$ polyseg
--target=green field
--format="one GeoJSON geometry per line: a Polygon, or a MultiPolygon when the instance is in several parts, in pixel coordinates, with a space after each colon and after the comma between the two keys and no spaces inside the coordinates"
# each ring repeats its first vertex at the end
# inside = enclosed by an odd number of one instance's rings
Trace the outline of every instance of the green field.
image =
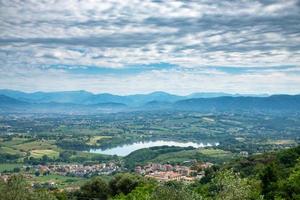
{"type": "Polygon", "coordinates": [[[201,149],[190,150],[177,152],[173,152],[159,155],[155,158],[149,161],[151,162],[164,163],[170,162],[168,163],[180,163],[186,161],[195,159],[198,160],[207,161],[211,161],[220,163],[226,160],[229,160],[235,156],[230,152],[224,151],[220,149],[206,148],[199,148],[201,149]]]}
{"type": "Polygon", "coordinates": [[[24,165],[22,164],[14,163],[11,163],[7,164],[0,164],[0,172],[2,172],[6,170],[9,171],[11,171],[15,168],[20,168],[24,165]]]}
{"type": "Polygon", "coordinates": [[[55,141],[49,140],[35,140],[37,141],[33,141],[24,143],[14,146],[15,148],[20,150],[21,151],[39,150],[46,149],[57,149],[57,147],[58,146],[54,145],[55,141]]]}
{"type": "Polygon", "coordinates": [[[232,153],[230,152],[219,149],[211,148],[202,148],[204,149],[199,149],[198,152],[204,155],[211,157],[221,158],[225,157],[232,156],[232,153]]]}
{"type": "Polygon", "coordinates": [[[74,187],[78,187],[85,183],[87,180],[87,179],[79,177],[69,177],[60,175],[52,174],[51,175],[34,177],[34,178],[29,181],[33,183],[39,182],[37,183],[54,182],[57,186],[59,188],[74,187]]]}
{"type": "Polygon", "coordinates": [[[293,144],[297,144],[295,140],[274,140],[268,139],[270,140],[267,140],[266,144],[275,145],[282,145],[293,144]]]}
{"type": "Polygon", "coordinates": [[[11,140],[7,141],[5,141],[1,142],[2,145],[7,146],[13,146],[21,144],[27,141],[29,139],[18,137],[13,137],[11,140]]]}
{"type": "Polygon", "coordinates": [[[34,150],[30,151],[30,156],[34,157],[35,158],[41,158],[45,155],[46,155],[51,158],[57,158],[59,156],[59,152],[52,150],[45,149],[41,150],[34,150]]]}
{"type": "Polygon", "coordinates": [[[20,151],[13,148],[14,147],[10,147],[2,146],[4,147],[0,147],[0,153],[5,153],[13,155],[25,155],[25,153],[21,152],[20,151]]]}

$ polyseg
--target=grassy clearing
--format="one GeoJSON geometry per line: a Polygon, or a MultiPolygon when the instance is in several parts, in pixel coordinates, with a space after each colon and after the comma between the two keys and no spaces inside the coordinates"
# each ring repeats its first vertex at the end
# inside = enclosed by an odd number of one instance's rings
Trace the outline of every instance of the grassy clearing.
{"type": "Polygon", "coordinates": [[[13,139],[8,141],[4,141],[1,145],[0,149],[0,153],[4,153],[14,155],[18,155],[22,157],[18,161],[16,160],[15,162],[22,162],[22,159],[28,154],[26,153],[30,153],[31,156],[35,158],[42,158],[43,155],[46,155],[51,158],[57,158],[59,155],[59,150],[57,146],[55,145],[55,141],[53,140],[31,140],[24,138],[14,137],[13,139]]]}
{"type": "Polygon", "coordinates": [[[5,141],[1,144],[4,146],[6,146],[8,147],[21,144],[26,142],[27,141],[29,140],[26,138],[15,137],[13,138],[11,139],[13,140],[5,141]]]}
{"type": "Polygon", "coordinates": [[[46,155],[51,158],[58,158],[59,156],[59,152],[52,150],[45,149],[43,150],[34,150],[30,151],[30,155],[35,158],[41,158],[45,155],[46,155]]]}
{"type": "Polygon", "coordinates": [[[51,175],[35,177],[31,180],[29,181],[33,183],[36,182],[42,183],[49,182],[54,182],[58,187],[59,188],[74,187],[78,187],[84,184],[87,180],[87,179],[79,177],[70,177],[53,174],[51,174],[51,175]]]}
{"type": "Polygon", "coordinates": [[[273,144],[274,145],[283,145],[296,144],[296,141],[292,140],[269,140],[265,143],[271,145],[273,144]]]}
{"type": "Polygon", "coordinates": [[[215,149],[211,148],[207,149],[202,148],[200,149],[190,150],[186,150],[178,152],[173,152],[159,155],[155,158],[149,161],[152,162],[157,162],[164,163],[168,162],[173,163],[180,163],[186,161],[195,159],[200,161],[204,161],[215,162],[220,163],[226,160],[233,158],[234,156],[235,155],[230,152],[224,151],[219,149],[215,149]]]}
{"type": "Polygon", "coordinates": [[[6,170],[9,171],[14,170],[12,169],[19,167],[17,168],[21,168],[23,165],[24,164],[12,163],[7,164],[9,163],[3,163],[5,164],[0,164],[0,172],[2,172],[6,170]]]}
{"type": "Polygon", "coordinates": [[[109,139],[113,137],[109,136],[92,136],[88,142],[85,144],[92,145],[97,145],[98,141],[104,139],[109,139]]]}
{"type": "Polygon", "coordinates": [[[228,157],[226,156],[233,154],[230,152],[219,149],[207,148],[205,149],[200,149],[199,152],[204,155],[211,157],[228,157]]]}
{"type": "Polygon", "coordinates": [[[36,140],[38,141],[34,141],[21,144],[15,146],[15,148],[20,150],[21,151],[39,150],[46,149],[50,149],[54,150],[58,148],[56,147],[58,146],[54,145],[55,141],[49,140],[36,140]]]}
{"type": "Polygon", "coordinates": [[[21,155],[23,156],[27,153],[21,152],[20,151],[13,148],[8,147],[4,146],[2,147],[0,147],[0,153],[5,153],[13,155],[21,155]]]}

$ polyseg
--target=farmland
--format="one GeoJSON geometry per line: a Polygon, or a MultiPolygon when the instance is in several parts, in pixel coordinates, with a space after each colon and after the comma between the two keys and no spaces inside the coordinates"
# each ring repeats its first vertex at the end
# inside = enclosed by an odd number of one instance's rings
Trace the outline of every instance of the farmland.
{"type": "Polygon", "coordinates": [[[33,114],[28,116],[16,115],[0,116],[0,173],[8,174],[21,173],[25,175],[30,183],[37,188],[68,188],[75,189],[85,183],[89,177],[103,175],[110,179],[112,174],[119,172],[133,172],[137,165],[145,166],[152,163],[190,166],[196,163],[208,162],[218,166],[231,161],[253,155],[260,154],[266,151],[272,151],[296,146],[299,142],[299,131],[300,117],[296,115],[286,116],[275,115],[229,114],[225,113],[213,114],[206,114],[194,112],[138,112],[134,113],[120,113],[100,115],[64,115],[51,115],[33,114]],[[188,142],[199,144],[215,144],[217,145],[197,148],[173,146],[160,146],[138,149],[125,156],[109,155],[98,153],[91,153],[90,149],[108,149],[117,148],[137,142],[159,141],[188,142]],[[55,170],[52,166],[61,166],[55,170]],[[98,164],[103,167],[97,168],[98,164]]]}
{"type": "Polygon", "coordinates": [[[40,115],[21,116],[1,116],[0,122],[3,126],[0,130],[1,145],[0,146],[0,153],[16,156],[16,158],[13,162],[32,157],[35,158],[41,158],[45,155],[52,159],[56,159],[65,152],[69,154],[68,158],[74,159],[78,158],[82,159],[85,157],[89,159],[109,159],[109,156],[101,155],[93,155],[87,151],[92,148],[101,148],[106,149],[138,141],[159,140],[166,140],[194,142],[216,141],[220,143],[218,149],[228,152],[237,153],[241,151],[247,151],[250,153],[258,153],[268,150],[294,146],[299,142],[299,130],[300,117],[296,115],[295,116],[283,117],[275,115],[227,114],[208,114],[185,112],[138,112],[136,113],[126,113],[110,114],[91,116],[52,116],[52,117],[40,115]]]}

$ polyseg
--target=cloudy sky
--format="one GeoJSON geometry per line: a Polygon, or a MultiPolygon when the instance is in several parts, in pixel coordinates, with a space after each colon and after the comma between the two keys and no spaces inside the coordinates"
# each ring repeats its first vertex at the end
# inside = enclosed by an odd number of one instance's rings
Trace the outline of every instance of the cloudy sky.
{"type": "Polygon", "coordinates": [[[179,94],[197,92],[264,93],[300,93],[300,0],[224,0],[220,1],[208,0],[181,1],[143,0],[0,0],[0,88],[28,91],[51,91],[86,90],[97,93],[108,92],[120,94],[145,93],[155,91],[164,91],[179,94]]]}

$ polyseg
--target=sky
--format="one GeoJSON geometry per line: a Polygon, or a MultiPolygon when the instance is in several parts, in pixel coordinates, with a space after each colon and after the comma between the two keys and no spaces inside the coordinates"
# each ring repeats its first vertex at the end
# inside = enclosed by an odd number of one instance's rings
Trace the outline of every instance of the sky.
{"type": "Polygon", "coordinates": [[[183,0],[179,1],[165,0],[0,0],[0,88],[27,91],[58,91],[85,90],[96,93],[107,92],[117,94],[149,93],[155,91],[162,91],[178,94],[187,94],[198,92],[259,93],[279,93],[296,94],[300,93],[300,0],[224,0],[220,1],[206,0],[183,0]]]}

